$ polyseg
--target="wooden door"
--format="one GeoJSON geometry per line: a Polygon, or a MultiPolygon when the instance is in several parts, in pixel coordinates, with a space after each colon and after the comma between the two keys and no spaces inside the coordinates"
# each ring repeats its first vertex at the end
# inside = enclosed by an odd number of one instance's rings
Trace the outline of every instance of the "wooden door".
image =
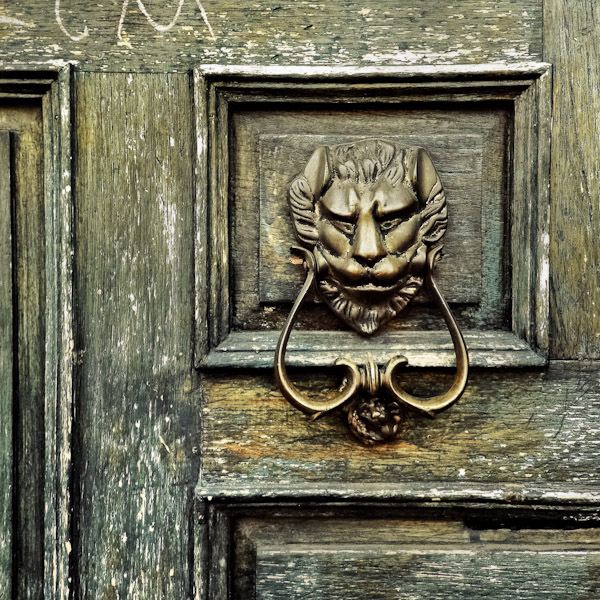
{"type": "MultiPolygon", "coordinates": [[[[599,593],[600,270],[598,13],[593,0],[410,2],[230,2],[226,0],[83,2],[9,2],[2,10],[0,101],[0,417],[0,598],[282,599],[297,598],[595,598],[599,593]],[[317,146],[338,144],[357,137],[383,137],[426,147],[446,177],[451,213],[445,271],[439,273],[471,350],[472,367],[465,395],[434,421],[409,412],[399,436],[385,444],[364,447],[348,431],[342,409],[313,422],[287,404],[275,386],[272,370],[274,344],[303,276],[281,251],[292,231],[286,215],[286,188],[317,146]]],[[[318,392],[339,382],[330,366],[340,352],[385,360],[403,344],[412,361],[411,386],[425,393],[443,386],[452,360],[435,313],[426,302],[414,305],[404,326],[364,341],[319,305],[308,306],[289,354],[298,386],[318,392]]]]}

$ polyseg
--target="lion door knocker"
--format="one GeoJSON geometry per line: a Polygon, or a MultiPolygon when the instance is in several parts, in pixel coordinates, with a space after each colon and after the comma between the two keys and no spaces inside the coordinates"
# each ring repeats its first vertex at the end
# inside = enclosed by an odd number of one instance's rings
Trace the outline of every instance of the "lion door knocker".
{"type": "Polygon", "coordinates": [[[433,279],[432,271],[443,247],[439,242],[446,230],[447,218],[446,197],[438,174],[426,150],[416,147],[404,148],[393,142],[371,139],[353,143],[319,148],[314,152],[304,170],[291,184],[289,202],[296,236],[303,248],[291,248],[304,259],[307,277],[281,333],[275,353],[275,378],[280,391],[292,405],[315,418],[345,404],[350,429],[363,443],[370,444],[392,438],[398,433],[404,407],[411,407],[431,416],[456,401],[463,394],[468,374],[468,355],[464,340],[446,302],[433,279]],[[346,377],[336,397],[318,401],[307,399],[288,378],[285,365],[286,346],[297,315],[309,291],[315,286],[319,296],[337,315],[362,335],[370,335],[399,313],[417,294],[425,283],[440,310],[453,340],[456,359],[456,374],[452,386],[443,394],[428,398],[416,397],[406,392],[397,384],[395,376],[397,369],[409,363],[403,355],[392,358],[382,369],[372,361],[361,367],[345,357],[335,362],[346,367],[346,377]]]}

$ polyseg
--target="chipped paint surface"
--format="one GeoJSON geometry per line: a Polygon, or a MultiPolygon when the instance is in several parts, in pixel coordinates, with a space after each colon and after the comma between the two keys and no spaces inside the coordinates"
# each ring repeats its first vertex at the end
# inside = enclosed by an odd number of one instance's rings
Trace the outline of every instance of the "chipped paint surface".
{"type": "MultiPolygon", "coordinates": [[[[50,91],[44,91],[46,166],[45,196],[46,308],[44,430],[35,441],[46,446],[44,511],[45,596],[65,600],[75,595],[106,600],[125,598],[151,600],[185,598],[202,595],[203,526],[191,523],[207,521],[214,500],[278,501],[291,497],[314,504],[315,497],[419,503],[434,511],[453,503],[485,503],[510,512],[523,503],[545,505],[571,512],[600,505],[597,471],[600,430],[598,364],[573,359],[600,357],[600,317],[598,129],[598,12],[593,1],[545,0],[545,31],[540,0],[464,0],[434,4],[392,0],[362,3],[312,1],[239,3],[228,0],[93,0],[19,1],[2,6],[0,66],[9,71],[61,70],[50,91]],[[551,341],[553,360],[548,368],[479,369],[460,404],[444,418],[423,422],[413,419],[408,434],[391,447],[365,450],[345,435],[344,415],[331,415],[318,422],[300,420],[276,393],[270,373],[197,374],[192,353],[194,321],[207,330],[206,296],[208,284],[199,265],[209,258],[208,238],[220,231],[201,229],[208,203],[202,182],[207,179],[209,113],[199,71],[188,74],[199,65],[231,66],[242,78],[261,72],[271,76],[340,75],[342,66],[356,77],[402,74],[485,75],[488,64],[514,78],[522,67],[544,60],[554,65],[553,118],[551,182],[539,181],[548,211],[534,215],[552,228],[539,227],[540,270],[531,272],[536,295],[528,309],[541,311],[550,296],[553,320],[536,334],[551,341]],[[197,498],[211,506],[203,512],[193,506],[194,487],[197,498]]],[[[259,335],[248,338],[248,356],[268,364],[270,352],[259,335]]],[[[448,364],[441,349],[424,351],[422,364],[448,364]]],[[[314,369],[303,385],[331,384],[314,369]]],[[[510,541],[521,532],[495,530],[486,534],[510,541]]],[[[302,572],[306,585],[320,582],[314,572],[302,572]]],[[[214,561],[223,573],[229,565],[229,554],[214,561]]],[[[502,364],[492,353],[485,357],[485,366],[502,364]]],[[[301,564],[300,559],[285,557],[290,570],[301,564]]],[[[431,385],[432,374],[421,373],[421,384],[431,385]]],[[[593,528],[577,539],[588,545],[593,528]]],[[[492,564],[487,572],[495,578],[499,566],[492,564]]],[[[528,348],[510,348],[521,357],[528,348]]]]}
{"type": "Polygon", "coordinates": [[[101,73],[81,73],[76,76],[77,145],[84,150],[77,156],[77,172],[88,174],[76,180],[74,191],[80,200],[77,213],[76,288],[85,325],[80,331],[79,346],[84,352],[79,370],[81,383],[79,419],[86,439],[79,457],[81,467],[81,546],[89,549],[79,558],[83,597],[184,598],[190,583],[186,559],[189,540],[186,507],[197,469],[191,448],[197,445],[197,384],[190,379],[192,262],[193,217],[191,165],[193,154],[191,131],[191,101],[187,74],[108,75],[101,73]]]}
{"type": "Polygon", "coordinates": [[[53,6],[40,8],[33,0],[6,8],[3,23],[7,29],[0,55],[0,60],[15,63],[55,64],[59,61],[78,59],[87,69],[126,70],[137,68],[145,70],[184,70],[203,62],[259,64],[432,64],[530,60],[541,60],[541,3],[535,0],[501,1],[483,10],[479,0],[461,0],[460,4],[442,3],[434,8],[387,0],[351,10],[346,4],[303,0],[284,4],[268,0],[249,6],[227,0],[178,0],[164,4],[149,0],[125,0],[89,3],[82,0],[54,0],[53,6]]]}

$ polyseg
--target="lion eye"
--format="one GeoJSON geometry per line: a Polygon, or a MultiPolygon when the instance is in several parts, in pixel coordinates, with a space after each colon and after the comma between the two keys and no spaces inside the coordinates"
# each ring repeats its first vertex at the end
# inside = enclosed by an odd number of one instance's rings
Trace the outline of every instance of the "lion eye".
{"type": "Polygon", "coordinates": [[[337,229],[346,235],[352,235],[354,231],[354,224],[346,221],[341,221],[336,219],[330,221],[334,226],[337,229]]]}
{"type": "Polygon", "coordinates": [[[402,222],[402,218],[395,218],[397,219],[392,219],[384,221],[380,223],[380,228],[382,232],[387,232],[395,228],[402,222]]]}

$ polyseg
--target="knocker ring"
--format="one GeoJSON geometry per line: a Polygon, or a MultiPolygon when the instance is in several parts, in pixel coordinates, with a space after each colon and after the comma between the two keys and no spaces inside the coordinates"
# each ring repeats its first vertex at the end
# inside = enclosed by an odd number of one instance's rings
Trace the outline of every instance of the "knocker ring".
{"type": "Polygon", "coordinates": [[[468,374],[468,354],[464,339],[452,314],[433,277],[433,268],[443,249],[439,241],[445,232],[447,223],[446,199],[442,184],[427,152],[421,148],[405,148],[385,140],[364,140],[360,142],[316,149],[302,174],[293,181],[290,191],[290,207],[296,235],[303,246],[291,250],[302,257],[308,275],[281,332],[275,354],[275,380],[282,394],[294,407],[315,418],[341,406],[347,411],[349,428],[363,443],[372,444],[397,436],[406,410],[411,408],[433,416],[459,399],[466,386],[468,374]],[[397,370],[409,364],[405,356],[392,357],[383,368],[371,361],[361,367],[348,358],[338,358],[334,364],[345,367],[345,378],[336,395],[328,399],[312,400],[299,391],[288,377],[285,362],[287,343],[301,307],[312,288],[344,320],[363,335],[371,335],[383,324],[395,317],[417,294],[424,284],[441,313],[452,339],[456,360],[456,373],[451,387],[442,394],[427,398],[417,397],[405,391],[396,380],[397,370]]]}

